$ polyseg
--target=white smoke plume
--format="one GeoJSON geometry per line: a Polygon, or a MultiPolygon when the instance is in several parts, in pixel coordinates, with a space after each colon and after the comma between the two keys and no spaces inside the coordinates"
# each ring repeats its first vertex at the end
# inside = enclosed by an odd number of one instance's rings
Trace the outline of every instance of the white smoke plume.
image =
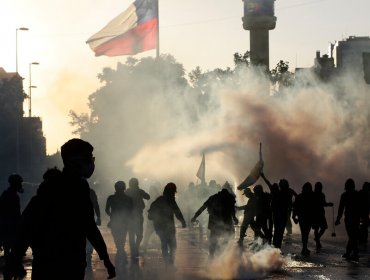
{"type": "Polygon", "coordinates": [[[282,255],[280,250],[272,247],[267,244],[263,245],[261,243],[257,244],[253,251],[247,251],[249,250],[242,251],[230,242],[227,248],[221,254],[211,261],[207,268],[206,277],[212,279],[257,279],[265,276],[269,273],[280,269],[286,262],[282,255]]]}
{"type": "MultiPolygon", "coordinates": [[[[360,79],[342,76],[330,83],[323,83],[308,75],[304,84],[299,83],[280,94],[271,96],[266,93],[266,81],[257,71],[248,70],[242,74],[242,85],[224,85],[213,94],[215,109],[194,126],[192,123],[183,123],[178,117],[173,118],[181,123],[181,128],[177,130],[177,121],[169,125],[164,130],[172,134],[158,141],[146,143],[126,162],[135,174],[191,181],[195,176],[196,168],[199,163],[201,151],[206,152],[206,178],[224,181],[227,179],[240,184],[257,160],[259,143],[263,142],[263,152],[265,164],[265,173],[273,182],[285,177],[296,190],[300,191],[302,184],[307,181],[323,181],[325,191],[342,192],[345,179],[353,176],[359,189],[368,176],[369,168],[369,144],[368,140],[370,123],[369,110],[370,101],[367,97],[370,93],[369,87],[360,79]]],[[[157,107],[160,113],[164,108],[157,107]]]]}

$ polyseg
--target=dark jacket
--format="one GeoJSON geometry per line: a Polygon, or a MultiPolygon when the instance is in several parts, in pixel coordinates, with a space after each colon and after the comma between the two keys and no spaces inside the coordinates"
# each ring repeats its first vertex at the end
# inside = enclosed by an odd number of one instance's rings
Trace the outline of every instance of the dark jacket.
{"type": "Polygon", "coordinates": [[[14,251],[15,257],[21,257],[29,246],[32,248],[34,263],[45,269],[49,266],[58,266],[63,263],[67,262],[66,270],[71,263],[74,267],[84,267],[85,263],[85,258],[86,238],[90,241],[102,260],[108,257],[107,248],[100,232],[94,220],[94,212],[90,196],[90,189],[86,180],[75,176],[66,170],[62,172],[55,172],[50,176],[44,180],[38,188],[37,195],[32,198],[22,214],[22,222],[18,245],[14,251]]]}
{"type": "Polygon", "coordinates": [[[195,217],[199,216],[206,208],[209,214],[209,218],[208,229],[213,230],[221,230],[230,231],[234,230],[234,223],[233,219],[235,218],[235,200],[234,196],[229,193],[226,189],[224,189],[214,195],[210,196],[200,209],[195,213],[195,217]]]}
{"type": "Polygon", "coordinates": [[[184,225],[186,224],[181,211],[178,206],[176,202],[174,197],[159,196],[151,205],[148,211],[148,219],[152,220],[155,229],[157,233],[164,232],[164,233],[173,234],[175,233],[175,227],[174,216],[184,225]]]}
{"type": "Polygon", "coordinates": [[[146,192],[138,187],[129,187],[126,191],[125,193],[132,199],[133,203],[133,214],[140,215],[142,215],[143,210],[145,207],[144,199],[148,200],[150,199],[150,195],[146,192]]]}
{"type": "Polygon", "coordinates": [[[133,204],[132,199],[123,192],[117,192],[113,195],[110,195],[107,199],[106,207],[105,209],[106,213],[110,216],[111,226],[115,226],[115,224],[125,226],[125,225],[130,217],[133,209],[133,204]]]}

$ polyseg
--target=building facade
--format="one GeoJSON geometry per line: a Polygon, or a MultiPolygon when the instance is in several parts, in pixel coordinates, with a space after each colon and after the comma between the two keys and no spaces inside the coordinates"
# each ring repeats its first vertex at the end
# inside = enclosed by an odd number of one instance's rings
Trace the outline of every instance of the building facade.
{"type": "Polygon", "coordinates": [[[23,87],[23,78],[17,73],[11,73],[7,72],[2,68],[0,68],[0,161],[0,189],[4,189],[7,185],[7,179],[10,174],[15,173],[19,173],[23,178],[25,182],[36,183],[42,179],[42,174],[45,170],[46,152],[46,140],[43,134],[41,119],[37,117],[24,117],[23,103],[27,96],[24,92],[23,87]]]}
{"type": "Polygon", "coordinates": [[[339,41],[332,45],[331,51],[328,56],[333,57],[336,68],[340,71],[349,71],[353,72],[357,75],[364,72],[364,66],[363,53],[370,53],[370,37],[361,37],[351,36],[344,41],[339,41]]]}

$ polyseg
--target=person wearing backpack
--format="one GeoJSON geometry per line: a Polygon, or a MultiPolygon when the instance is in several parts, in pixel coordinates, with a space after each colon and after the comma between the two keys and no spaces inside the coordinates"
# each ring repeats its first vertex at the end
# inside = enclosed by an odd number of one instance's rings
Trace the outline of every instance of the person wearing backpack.
{"type": "Polygon", "coordinates": [[[162,254],[165,264],[169,266],[173,266],[177,244],[176,239],[176,229],[174,219],[174,215],[181,222],[182,228],[186,228],[186,223],[182,213],[177,204],[175,198],[175,193],[177,192],[177,188],[174,183],[170,182],[164,188],[163,195],[157,198],[150,206],[148,213],[148,219],[153,221],[154,228],[161,241],[161,246],[162,254]]]}

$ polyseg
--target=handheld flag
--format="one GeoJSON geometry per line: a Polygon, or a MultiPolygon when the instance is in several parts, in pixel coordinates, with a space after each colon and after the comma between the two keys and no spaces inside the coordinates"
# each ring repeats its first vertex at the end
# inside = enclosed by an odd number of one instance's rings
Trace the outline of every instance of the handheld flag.
{"type": "Polygon", "coordinates": [[[127,8],[127,9],[112,20],[101,30],[89,38],[86,42],[95,53],[96,56],[104,55],[109,56],[130,55],[156,48],[158,44],[158,0],[137,0],[127,8]]]}
{"type": "Polygon", "coordinates": [[[261,172],[263,168],[264,163],[262,157],[262,145],[260,142],[260,153],[259,151],[260,158],[258,162],[255,165],[248,176],[247,177],[237,188],[238,190],[242,190],[247,188],[252,185],[257,181],[260,176],[261,172]]]}
{"type": "Polygon", "coordinates": [[[201,183],[205,183],[205,156],[203,152],[202,160],[197,172],[196,176],[201,180],[201,183]]]}

